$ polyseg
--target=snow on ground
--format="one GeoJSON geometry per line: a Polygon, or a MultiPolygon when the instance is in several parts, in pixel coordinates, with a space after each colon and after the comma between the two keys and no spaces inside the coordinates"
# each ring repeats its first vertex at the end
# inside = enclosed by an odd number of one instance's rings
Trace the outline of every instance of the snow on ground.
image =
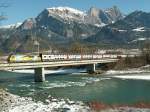
{"type": "Polygon", "coordinates": [[[112,76],[115,78],[127,79],[131,79],[142,80],[150,80],[150,75],[140,75],[142,76],[138,75],[119,75],[117,76],[112,76]]]}
{"type": "Polygon", "coordinates": [[[105,73],[108,75],[114,75],[121,74],[119,75],[128,74],[137,74],[147,72],[149,71],[141,70],[110,70],[105,73]]]}
{"type": "Polygon", "coordinates": [[[131,30],[133,31],[140,32],[144,32],[144,30],[145,32],[144,27],[136,27],[138,28],[131,30]]]}
{"type": "Polygon", "coordinates": [[[95,26],[99,27],[103,27],[107,25],[108,24],[102,23],[100,24],[95,24],[95,26]]]}
{"type": "Polygon", "coordinates": [[[45,102],[47,103],[39,102],[41,101],[36,102],[34,101],[30,98],[24,98],[14,95],[10,94],[10,95],[13,100],[11,103],[12,104],[7,105],[8,107],[6,111],[5,110],[2,112],[65,112],[63,111],[68,112],[90,112],[90,108],[83,103],[82,102],[78,102],[70,101],[68,98],[67,100],[61,99],[60,100],[49,97],[51,98],[48,98],[45,102]]]}
{"type": "MultiPolygon", "coordinates": [[[[60,73],[76,73],[85,72],[85,70],[81,69],[61,69],[57,70],[46,70],[44,71],[46,75],[47,74],[60,73]]],[[[34,73],[34,69],[26,69],[22,70],[12,70],[14,71],[9,70],[9,72],[20,73],[29,73],[33,74],[34,73]]]]}
{"type": "MultiPolygon", "coordinates": [[[[11,98],[11,99],[10,103],[7,103],[3,109],[2,112],[96,112],[88,106],[83,103],[84,102],[76,101],[72,101],[68,99],[64,100],[65,99],[58,99],[60,100],[51,97],[50,95],[49,98],[45,100],[45,103],[44,103],[40,101],[37,102],[32,100],[31,98],[24,97],[21,97],[8,93],[6,99],[3,100],[5,100],[9,98],[11,98]]],[[[101,112],[149,112],[150,110],[147,108],[134,108],[125,106],[125,107],[114,108],[112,109],[110,108],[102,110],[101,112]]]]}
{"type": "MultiPolygon", "coordinates": [[[[4,103],[6,104],[2,106],[0,112],[97,112],[90,107],[86,105],[82,102],[78,101],[72,101],[68,99],[64,100],[65,99],[58,99],[52,98],[50,95],[45,101],[45,103],[44,103],[40,101],[34,101],[30,98],[24,97],[19,97],[19,96],[4,92],[6,93],[4,95],[7,97],[3,97],[4,101],[6,100],[10,102],[4,103]]],[[[117,107],[112,109],[110,108],[102,110],[102,112],[149,112],[150,110],[147,108],[138,108],[130,107],[124,106],[126,107],[117,107]]]]}
{"type": "Polygon", "coordinates": [[[120,32],[127,32],[127,30],[117,30],[120,32]]]}
{"type": "Polygon", "coordinates": [[[133,40],[130,42],[129,43],[141,41],[150,40],[146,38],[138,38],[134,40],[133,40]]]}
{"type": "Polygon", "coordinates": [[[149,70],[150,66],[150,65],[148,65],[138,68],[131,69],[125,70],[110,70],[106,72],[106,76],[114,78],[129,79],[144,80],[150,80],[150,68],[149,70]]]}

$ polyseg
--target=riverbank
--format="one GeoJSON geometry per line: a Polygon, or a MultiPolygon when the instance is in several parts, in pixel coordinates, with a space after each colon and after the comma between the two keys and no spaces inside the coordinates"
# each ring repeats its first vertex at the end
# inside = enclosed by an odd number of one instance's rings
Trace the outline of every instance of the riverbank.
{"type": "Polygon", "coordinates": [[[45,103],[39,101],[37,102],[34,101],[30,98],[25,98],[14,95],[7,92],[1,89],[0,90],[0,112],[65,112],[63,111],[68,112],[138,112],[149,112],[150,110],[150,104],[143,103],[139,103],[131,106],[132,105],[107,105],[102,103],[94,102],[88,103],[86,106],[84,103],[80,102],[75,102],[73,101],[60,99],[60,100],[49,97],[50,98],[46,100],[45,103]]]}
{"type": "Polygon", "coordinates": [[[0,88],[0,112],[5,112],[9,111],[9,107],[14,101],[15,100],[13,95],[12,95],[4,90],[0,88]]]}
{"type": "Polygon", "coordinates": [[[14,95],[5,91],[1,89],[0,90],[0,112],[61,112],[65,111],[74,112],[91,112],[90,108],[83,103],[82,102],[78,102],[70,101],[68,98],[67,100],[61,99],[56,99],[51,97],[51,96],[43,102],[39,101],[38,102],[34,101],[30,98],[24,97],[20,97],[16,95],[14,95]]]}
{"type": "Polygon", "coordinates": [[[104,75],[107,77],[118,78],[122,79],[126,79],[141,80],[150,80],[150,65],[145,65],[147,66],[144,66],[136,68],[121,70],[111,70],[107,71],[104,75]],[[147,74],[144,74],[145,73],[147,74]]]}

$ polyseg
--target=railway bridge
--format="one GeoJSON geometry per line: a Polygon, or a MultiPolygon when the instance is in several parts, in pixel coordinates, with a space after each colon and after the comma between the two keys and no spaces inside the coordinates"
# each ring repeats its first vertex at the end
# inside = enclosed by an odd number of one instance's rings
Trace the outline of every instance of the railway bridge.
{"type": "Polygon", "coordinates": [[[119,59],[104,58],[102,59],[98,59],[82,60],[68,60],[58,61],[54,60],[56,61],[42,62],[34,62],[18,63],[1,63],[0,66],[0,70],[13,70],[28,69],[34,69],[35,73],[34,71],[34,76],[35,82],[41,82],[45,81],[45,76],[44,69],[46,68],[64,66],[70,66],[83,65],[87,65],[87,71],[90,72],[95,72],[96,68],[96,64],[108,63],[117,62],[118,60],[119,59]]]}

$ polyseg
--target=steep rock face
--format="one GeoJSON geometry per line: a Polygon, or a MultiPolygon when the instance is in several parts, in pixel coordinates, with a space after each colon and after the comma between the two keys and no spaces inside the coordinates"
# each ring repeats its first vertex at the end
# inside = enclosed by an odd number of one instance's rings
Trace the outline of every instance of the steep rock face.
{"type": "Polygon", "coordinates": [[[34,28],[35,26],[36,28],[36,20],[34,18],[30,18],[26,20],[25,20],[20,27],[22,31],[23,30],[29,30],[34,28]]]}
{"type": "Polygon", "coordinates": [[[93,7],[88,11],[88,15],[86,20],[90,23],[93,24],[99,24],[99,26],[102,26],[113,23],[121,19],[123,19],[123,15],[120,11],[115,5],[113,8],[108,8],[110,9],[103,10],[93,7]]]}
{"type": "Polygon", "coordinates": [[[108,17],[112,22],[112,23],[117,21],[123,19],[123,15],[119,9],[117,9],[119,8],[115,6],[113,7],[105,10],[105,11],[108,17]]]}
{"type": "Polygon", "coordinates": [[[100,18],[99,17],[99,12],[100,10],[96,8],[93,7],[89,9],[91,10],[88,11],[88,16],[85,17],[85,20],[86,22],[94,25],[95,23],[95,25],[99,25],[103,24],[100,18]]]}

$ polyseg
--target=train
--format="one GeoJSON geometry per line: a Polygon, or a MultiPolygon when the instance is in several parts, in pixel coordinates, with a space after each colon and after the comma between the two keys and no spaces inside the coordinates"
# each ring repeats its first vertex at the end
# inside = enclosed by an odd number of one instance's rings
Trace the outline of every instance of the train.
{"type": "Polygon", "coordinates": [[[32,55],[16,54],[12,54],[8,56],[7,61],[8,63],[12,63],[27,62],[43,62],[52,61],[67,60],[82,60],[97,59],[107,58],[111,58],[113,59],[126,57],[128,55],[118,55],[112,54],[114,55],[106,54],[92,54],[94,55],[86,54],[83,55],[79,54],[58,54],[60,55],[56,54],[51,54],[49,55],[40,53],[39,55],[32,55]]]}

